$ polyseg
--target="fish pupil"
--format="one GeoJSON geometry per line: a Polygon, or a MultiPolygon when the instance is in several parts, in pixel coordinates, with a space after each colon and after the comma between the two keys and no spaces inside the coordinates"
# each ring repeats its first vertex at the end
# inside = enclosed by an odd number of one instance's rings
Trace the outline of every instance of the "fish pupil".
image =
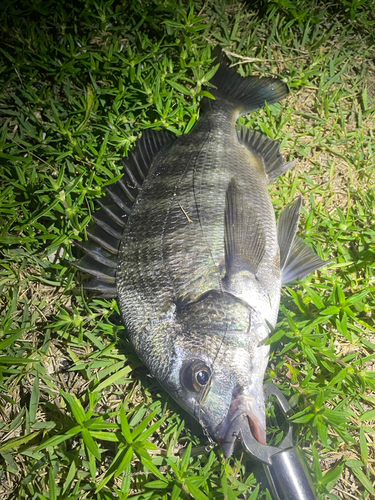
{"type": "Polygon", "coordinates": [[[209,374],[205,371],[202,370],[197,373],[196,378],[197,381],[200,385],[205,386],[208,382],[209,378],[209,374]]]}
{"type": "Polygon", "coordinates": [[[180,374],[180,379],[181,383],[186,389],[195,393],[200,393],[203,387],[208,388],[208,384],[210,383],[211,375],[211,370],[205,363],[200,360],[193,360],[191,361],[187,361],[182,368],[180,374]]]}

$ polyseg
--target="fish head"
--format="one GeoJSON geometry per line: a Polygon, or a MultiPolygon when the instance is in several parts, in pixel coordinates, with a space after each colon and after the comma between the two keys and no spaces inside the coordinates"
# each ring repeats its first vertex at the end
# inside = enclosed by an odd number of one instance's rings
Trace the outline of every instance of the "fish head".
{"type": "Polygon", "coordinates": [[[223,293],[207,297],[198,303],[189,305],[183,312],[183,317],[179,317],[183,332],[175,338],[172,368],[164,385],[177,402],[196,418],[208,434],[221,444],[224,453],[227,457],[231,456],[239,440],[240,426],[246,422],[255,438],[264,445],[266,441],[265,409],[263,387],[263,379],[268,360],[269,347],[264,345],[264,332],[259,331],[263,328],[268,333],[267,328],[260,322],[254,322],[254,313],[249,306],[229,294],[223,293]]]}

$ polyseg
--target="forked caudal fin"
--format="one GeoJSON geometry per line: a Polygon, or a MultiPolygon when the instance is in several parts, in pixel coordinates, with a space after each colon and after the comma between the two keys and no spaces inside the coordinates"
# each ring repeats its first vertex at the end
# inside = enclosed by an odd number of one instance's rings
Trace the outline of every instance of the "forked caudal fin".
{"type": "Polygon", "coordinates": [[[302,197],[299,197],[296,201],[284,208],[281,213],[278,220],[278,239],[280,250],[280,266],[282,270],[282,286],[295,280],[299,280],[316,270],[330,263],[322,260],[303,240],[296,236],[300,215],[300,210],[302,203],[302,197]]]}
{"type": "Polygon", "coordinates": [[[212,65],[220,64],[219,68],[210,81],[216,88],[209,88],[209,91],[214,95],[216,99],[223,101],[232,105],[238,117],[264,107],[266,102],[272,104],[278,102],[287,96],[289,92],[287,85],[281,80],[276,78],[252,76],[242,77],[233,69],[229,67],[230,62],[218,45],[214,50],[212,56],[217,58],[212,65]]]}
{"type": "Polygon", "coordinates": [[[116,282],[117,256],[127,218],[155,157],[162,150],[169,147],[176,137],[173,133],[165,130],[159,131],[145,130],[135,149],[123,160],[124,174],[120,180],[106,188],[107,196],[97,201],[101,208],[92,216],[95,222],[87,230],[89,241],[75,242],[75,245],[83,250],[85,254],[82,258],[70,263],[78,269],[95,277],[83,285],[85,289],[97,292],[106,297],[113,297],[117,296],[116,282]]]}

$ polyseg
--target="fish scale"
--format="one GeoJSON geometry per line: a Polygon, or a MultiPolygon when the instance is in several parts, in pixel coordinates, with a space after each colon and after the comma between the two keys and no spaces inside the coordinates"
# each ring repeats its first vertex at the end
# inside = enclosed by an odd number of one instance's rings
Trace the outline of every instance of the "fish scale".
{"type": "Polygon", "coordinates": [[[124,177],[108,188],[108,197],[100,201],[101,210],[95,214],[96,224],[87,231],[91,241],[77,243],[86,254],[72,265],[94,276],[85,288],[110,296],[117,296],[127,333],[141,359],[172,397],[199,421],[207,433],[220,442],[226,457],[233,453],[240,428],[233,432],[234,426],[246,424],[258,442],[266,443],[263,383],[269,351],[266,341],[277,320],[281,284],[301,278],[325,264],[296,234],[301,204],[300,198],[282,210],[277,226],[267,186],[294,164],[283,164],[278,143],[255,131],[235,126],[238,117],[284,98],[289,91],[283,82],[274,78],[240,77],[230,66],[220,51],[215,53],[220,64],[212,80],[214,100],[203,98],[201,118],[190,133],[177,138],[167,131],[145,131],[137,146],[124,161],[124,177]]]}

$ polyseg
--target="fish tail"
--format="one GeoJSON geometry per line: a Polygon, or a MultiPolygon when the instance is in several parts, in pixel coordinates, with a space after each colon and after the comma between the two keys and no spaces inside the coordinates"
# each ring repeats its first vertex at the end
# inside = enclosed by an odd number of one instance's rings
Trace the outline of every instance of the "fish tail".
{"type": "Polygon", "coordinates": [[[230,104],[238,117],[264,107],[266,102],[269,104],[273,104],[281,100],[287,96],[289,92],[287,85],[280,79],[268,77],[249,76],[245,77],[240,76],[234,69],[229,67],[230,61],[224,54],[221,47],[217,46],[214,50],[212,55],[217,58],[212,65],[219,63],[220,65],[217,71],[209,82],[217,87],[208,89],[214,96],[219,105],[224,101],[226,104],[230,104]]]}

